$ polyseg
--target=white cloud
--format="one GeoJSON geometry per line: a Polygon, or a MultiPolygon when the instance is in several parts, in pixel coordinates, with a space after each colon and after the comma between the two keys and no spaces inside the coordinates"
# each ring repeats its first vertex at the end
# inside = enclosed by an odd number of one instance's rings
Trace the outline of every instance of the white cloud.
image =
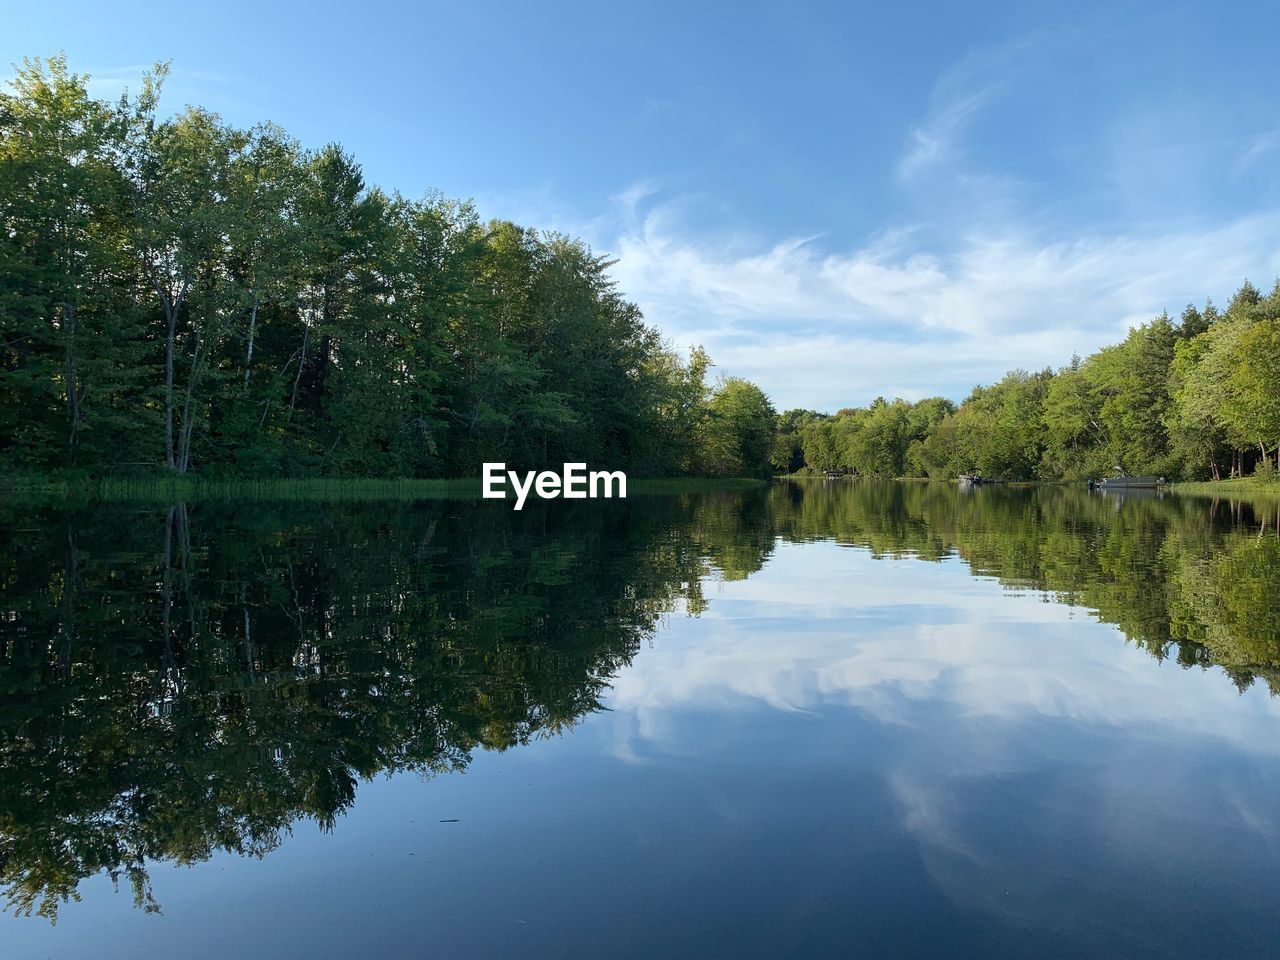
{"type": "MultiPolygon", "coordinates": [[[[1280,272],[1280,210],[1263,205],[1244,213],[1204,204],[1206,170],[1262,168],[1280,140],[1273,130],[1232,142],[1232,155],[1203,156],[1181,144],[1172,152],[1159,134],[1174,121],[1191,128],[1181,108],[1102,109],[1068,146],[1073,175],[1050,191],[1023,156],[1021,165],[1001,151],[980,151],[982,123],[1035,113],[1024,92],[1064,65],[1064,49],[1088,48],[1088,31],[1070,37],[1031,35],[970,53],[941,72],[916,123],[905,125],[905,150],[864,187],[892,191],[866,239],[834,243],[829,234],[841,214],[822,224],[801,223],[765,235],[722,226],[737,213],[703,184],[674,197],[658,182],[642,178],[614,194],[612,208],[586,215],[557,207],[551,186],[531,197],[503,198],[491,208],[583,238],[618,261],[613,271],[623,295],[639,304],[647,319],[682,347],[705,345],[720,372],[752,378],[781,408],[801,406],[830,411],[869,402],[878,395],[916,399],[937,393],[961,400],[975,384],[993,382],[1013,368],[1057,367],[1121,338],[1128,327],[1209,297],[1225,301],[1246,277],[1266,288],[1280,272]],[[1004,117],[985,117],[997,108],[1013,110],[1004,117]]],[[[1050,137],[1040,147],[1050,153],[1063,147],[1050,137]]]]}
{"type": "Polygon", "coordinates": [[[982,723],[989,733],[978,760],[999,762],[1000,731],[1015,732],[1032,719],[1049,718],[1161,740],[1201,739],[1252,754],[1274,756],[1280,749],[1267,731],[1280,716],[1280,703],[1261,685],[1242,696],[1223,671],[1185,671],[1125,642],[1118,628],[1093,622],[1088,611],[1042,600],[1041,593],[1011,591],[986,578],[975,578],[963,562],[873,559],[867,551],[828,543],[778,544],[766,567],[747,580],[721,583],[708,610],[697,620],[671,619],[657,643],[614,680],[608,702],[624,736],[638,737],[655,750],[678,747],[682,719],[702,712],[815,711],[837,705],[850,706],[888,725],[913,726],[944,716],[951,722],[982,723]]]}
{"type": "Polygon", "coordinates": [[[1256,135],[1247,139],[1247,145],[1236,161],[1233,166],[1233,173],[1239,175],[1251,166],[1263,158],[1273,153],[1280,144],[1280,130],[1271,130],[1256,135]]]}
{"type": "Polygon", "coordinates": [[[681,344],[703,343],[722,370],[758,381],[781,407],[812,406],[822,409],[864,403],[878,394],[918,397],[933,393],[962,394],[976,382],[998,379],[1007,369],[1063,365],[1074,352],[1087,353],[1122,336],[1127,327],[1211,296],[1226,298],[1246,276],[1265,287],[1280,270],[1280,210],[1201,228],[1145,224],[1125,233],[1081,233],[1069,239],[1048,239],[1026,221],[991,222],[947,237],[933,224],[934,250],[925,247],[923,229],[891,230],[854,249],[831,252],[810,235],[763,242],[741,234],[718,235],[686,227],[679,201],[656,202],[641,210],[653,187],[627,192],[627,214],[612,239],[592,238],[619,258],[614,272],[624,293],[640,305],[649,320],[681,344]]]}
{"type": "Polygon", "coordinates": [[[989,87],[970,94],[933,110],[921,125],[912,128],[909,134],[907,147],[899,163],[898,172],[901,177],[910,178],[928,167],[949,160],[954,153],[959,135],[970,119],[991,97],[993,90],[989,87]]]}
{"type": "Polygon", "coordinates": [[[651,180],[641,180],[629,185],[612,198],[620,206],[629,220],[633,220],[640,205],[645,199],[657,193],[660,189],[658,184],[651,180]]]}
{"type": "Polygon", "coordinates": [[[1039,46],[1038,37],[1032,35],[1018,38],[1003,45],[974,49],[942,73],[932,90],[924,118],[909,130],[906,145],[897,167],[898,177],[907,181],[928,169],[946,164],[956,159],[960,151],[962,135],[974,117],[1000,95],[1017,75],[1024,71],[1026,55],[1039,46]]]}
{"type": "MultiPolygon", "coordinates": [[[[1064,905],[1054,898],[1066,883],[1088,882],[1090,875],[1154,861],[1176,873],[1203,863],[1202,837],[1178,832],[1180,824],[1208,822],[1272,850],[1280,833],[1275,807],[1259,800],[1273,785],[1280,703],[1260,684],[1241,695],[1225,673],[1161,663],[1086,612],[973,575],[962,561],[875,560],[864,549],[817,543],[779,543],[764,569],[745,580],[717,584],[712,603],[699,621],[672,619],[653,644],[614,680],[604,748],[625,762],[657,764],[675,755],[751,764],[752,774],[776,743],[769,730],[788,729],[787,747],[827,778],[833,770],[857,769],[882,778],[896,804],[897,825],[867,820],[867,829],[897,829],[912,838],[934,888],[957,904],[1039,929],[1052,922],[1105,955],[1112,932],[1088,911],[1089,899],[1064,905]]],[[[795,777],[789,766],[777,778],[795,777]]]]}

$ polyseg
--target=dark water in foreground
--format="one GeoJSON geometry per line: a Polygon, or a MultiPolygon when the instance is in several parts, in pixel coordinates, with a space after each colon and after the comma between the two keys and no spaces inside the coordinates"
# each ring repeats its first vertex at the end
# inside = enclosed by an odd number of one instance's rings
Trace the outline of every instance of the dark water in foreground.
{"type": "Polygon", "coordinates": [[[1062,489],[958,491],[947,485],[812,483],[757,491],[531,505],[518,515],[496,502],[119,506],[75,514],[10,510],[0,524],[0,936],[2,957],[184,958],[846,956],[1280,956],[1280,545],[1274,512],[1199,499],[1110,499],[1062,489]]]}

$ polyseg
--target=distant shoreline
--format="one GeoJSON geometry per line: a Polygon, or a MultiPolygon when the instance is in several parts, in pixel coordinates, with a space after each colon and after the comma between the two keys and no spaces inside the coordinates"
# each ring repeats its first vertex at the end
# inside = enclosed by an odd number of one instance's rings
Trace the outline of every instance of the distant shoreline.
{"type": "MultiPolygon", "coordinates": [[[[1255,476],[1214,481],[1193,481],[1169,483],[1164,488],[1169,492],[1183,495],[1206,496],[1243,496],[1280,499],[1280,481],[1269,481],[1255,476]]],[[[936,480],[925,477],[868,478],[849,475],[835,478],[827,478],[819,474],[794,473],[778,476],[774,479],[794,481],[837,480],[880,480],[886,482],[894,482],[955,484],[955,480],[936,480]]],[[[1009,481],[996,485],[1000,487],[1022,488],[1033,487],[1085,487],[1085,481],[1049,480],[1030,480],[1026,481],[1009,481]]]]}

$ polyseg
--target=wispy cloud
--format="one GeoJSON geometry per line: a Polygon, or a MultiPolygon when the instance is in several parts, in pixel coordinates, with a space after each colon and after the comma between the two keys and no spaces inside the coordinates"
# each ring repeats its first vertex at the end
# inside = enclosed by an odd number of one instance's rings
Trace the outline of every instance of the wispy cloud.
{"type": "Polygon", "coordinates": [[[1212,295],[1224,298],[1247,276],[1264,285],[1280,272],[1280,210],[1204,227],[1146,225],[1125,233],[1087,233],[1065,240],[1048,238],[1023,221],[1013,220],[951,235],[906,228],[887,231],[852,249],[829,250],[813,235],[765,241],[738,233],[714,234],[687,226],[679,202],[655,202],[646,209],[633,190],[616,235],[592,238],[619,258],[614,271],[625,293],[640,304],[647,317],[682,344],[702,342],[725,371],[757,379],[783,406],[804,405],[827,409],[866,401],[878,394],[918,397],[934,392],[961,394],[976,382],[997,379],[1009,368],[1063,365],[1075,351],[1086,353],[1121,336],[1129,326],[1212,295]]]}
{"type": "Polygon", "coordinates": [[[1017,74],[1020,60],[1035,45],[1037,38],[1029,35],[999,46],[972,50],[942,74],[932,90],[927,110],[922,120],[909,129],[906,145],[896,168],[900,179],[909,180],[927,169],[952,161],[958,155],[962,135],[974,117],[1000,95],[1017,74]]]}
{"type": "MultiPolygon", "coordinates": [[[[1195,129],[1194,110],[1153,96],[1087,111],[1087,119],[1064,127],[1057,121],[1080,106],[1073,93],[1050,104],[1039,93],[1053,89],[1075,56],[1091,55],[1095,30],[1030,34],[968,52],[941,70],[916,121],[899,127],[906,139],[901,152],[884,156],[879,171],[864,171],[866,192],[888,185],[890,195],[870,203],[861,239],[848,222],[859,210],[845,196],[827,220],[766,229],[750,222],[754,211],[717,182],[672,175],[666,183],[642,178],[615,192],[607,209],[575,212],[557,203],[558,188],[493,204],[492,209],[582,237],[617,260],[613,271],[623,293],[680,346],[705,345],[722,372],[752,378],[783,408],[801,406],[827,410],[867,403],[878,395],[915,399],[937,393],[961,400],[975,384],[995,381],[1011,369],[1057,367],[1122,337],[1127,327],[1210,296],[1225,300],[1246,277],[1266,286],[1280,273],[1280,203],[1274,194],[1253,194],[1248,205],[1206,201],[1206,170],[1260,177],[1280,143],[1280,135],[1252,128],[1247,136],[1208,138],[1203,149],[1167,131],[1195,129]],[[1042,126],[1018,141],[1015,157],[1007,134],[1021,123],[1042,126]]],[[[761,201],[774,223],[787,222],[787,206],[775,198],[761,201]]],[[[779,189],[803,197],[807,186],[798,180],[779,189]]]]}
{"type": "Polygon", "coordinates": [[[641,203],[647,198],[657,193],[660,188],[657,182],[652,180],[641,180],[629,185],[613,197],[614,202],[619,205],[628,219],[633,219],[641,203]]]}
{"type": "Polygon", "coordinates": [[[1233,173],[1238,175],[1264,157],[1273,153],[1280,144],[1280,130],[1270,130],[1249,138],[1245,147],[1233,166],[1233,173]]]}
{"type": "Polygon", "coordinates": [[[911,178],[925,168],[949,159],[955,150],[957,138],[972,116],[991,98],[994,88],[988,87],[933,109],[921,124],[912,128],[909,134],[907,147],[899,163],[898,172],[900,177],[911,178]]]}
{"type": "MultiPolygon", "coordinates": [[[[173,64],[170,76],[165,85],[165,89],[185,101],[200,102],[214,94],[224,95],[227,89],[239,86],[238,78],[225,72],[187,67],[181,64],[173,64]]],[[[86,69],[89,76],[88,88],[91,95],[105,99],[115,99],[126,91],[135,92],[141,88],[143,76],[155,69],[156,63],[86,69]]],[[[172,95],[165,100],[175,99],[172,95]]]]}

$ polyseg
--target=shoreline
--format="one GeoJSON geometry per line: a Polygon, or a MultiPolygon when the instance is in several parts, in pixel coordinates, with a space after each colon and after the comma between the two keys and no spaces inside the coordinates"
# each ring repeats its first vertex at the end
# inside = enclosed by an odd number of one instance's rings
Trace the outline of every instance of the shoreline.
{"type": "MultiPolygon", "coordinates": [[[[177,477],[90,480],[48,477],[0,483],[0,498],[10,503],[90,503],[178,501],[366,501],[464,499],[481,499],[482,485],[481,477],[437,479],[309,478],[259,480],[242,479],[224,480],[177,477]]],[[[747,489],[763,485],[769,481],[747,478],[638,478],[630,481],[629,493],[634,496],[667,495],[723,489],[747,489]]]]}
{"type": "Polygon", "coordinates": [[[1256,477],[1243,477],[1214,481],[1189,481],[1169,484],[1169,488],[1172,492],[1189,495],[1208,496],[1240,496],[1259,497],[1280,499],[1280,482],[1267,481],[1256,477]]]}
{"type": "MultiPolygon", "coordinates": [[[[481,499],[482,483],[481,477],[420,479],[416,478],[330,478],[208,479],[193,477],[122,478],[91,479],[50,476],[0,482],[0,499],[10,502],[58,502],[81,503],[180,500],[343,501],[481,499]]],[[[634,496],[665,495],[722,490],[754,488],[779,481],[819,481],[829,479],[815,474],[784,474],[765,479],[692,477],[631,478],[630,491],[634,496]]],[[[1280,482],[1269,482],[1252,476],[1215,481],[1185,481],[1166,484],[1167,492],[1188,496],[1280,499],[1280,482]]],[[[1065,481],[1023,481],[1000,484],[1007,487],[1059,487],[1076,485],[1065,481]]],[[[951,484],[955,481],[900,476],[886,482],[951,484]]],[[[845,480],[870,478],[840,477],[845,480]]]]}

